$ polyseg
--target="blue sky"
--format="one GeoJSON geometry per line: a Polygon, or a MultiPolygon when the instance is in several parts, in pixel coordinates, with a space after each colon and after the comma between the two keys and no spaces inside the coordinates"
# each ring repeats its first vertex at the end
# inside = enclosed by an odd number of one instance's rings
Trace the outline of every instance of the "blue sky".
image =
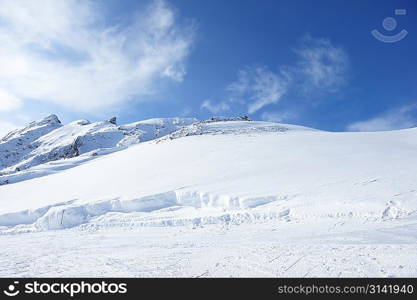
{"type": "Polygon", "coordinates": [[[215,115],[248,115],[253,119],[299,124],[331,131],[367,131],[396,129],[417,126],[417,3],[413,0],[378,1],[374,0],[317,0],[280,1],[276,0],[217,0],[87,1],[69,0],[16,1],[0,0],[0,37],[3,43],[0,53],[0,134],[50,113],[55,113],[65,122],[83,118],[99,120],[117,116],[120,124],[154,117],[191,116],[203,119],[215,115]],[[370,33],[373,29],[388,37],[406,30],[408,34],[401,40],[389,43],[377,39],[370,33]]]}

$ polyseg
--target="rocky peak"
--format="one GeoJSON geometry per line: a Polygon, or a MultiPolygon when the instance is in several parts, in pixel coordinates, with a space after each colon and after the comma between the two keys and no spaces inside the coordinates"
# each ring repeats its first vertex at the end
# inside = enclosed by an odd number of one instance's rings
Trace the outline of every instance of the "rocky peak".
{"type": "Polygon", "coordinates": [[[111,124],[117,125],[117,118],[116,117],[113,117],[107,121],[111,123],[113,123],[111,124]]]}
{"type": "Polygon", "coordinates": [[[54,114],[52,114],[38,121],[33,122],[38,125],[51,124],[61,124],[61,122],[58,117],[54,114]]]}

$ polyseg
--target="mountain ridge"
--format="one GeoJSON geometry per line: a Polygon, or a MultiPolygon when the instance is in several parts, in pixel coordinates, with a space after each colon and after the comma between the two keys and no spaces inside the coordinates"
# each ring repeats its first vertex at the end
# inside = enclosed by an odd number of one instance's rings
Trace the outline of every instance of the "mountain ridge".
{"type": "Polygon", "coordinates": [[[63,125],[56,115],[52,114],[42,119],[29,123],[26,127],[14,130],[3,137],[0,141],[0,175],[8,175],[53,161],[76,157],[92,151],[113,148],[118,148],[122,149],[131,145],[160,137],[198,121],[194,118],[164,118],[144,120],[124,125],[118,126],[115,117],[107,121],[91,122],[85,119],[77,120],[63,125]]]}

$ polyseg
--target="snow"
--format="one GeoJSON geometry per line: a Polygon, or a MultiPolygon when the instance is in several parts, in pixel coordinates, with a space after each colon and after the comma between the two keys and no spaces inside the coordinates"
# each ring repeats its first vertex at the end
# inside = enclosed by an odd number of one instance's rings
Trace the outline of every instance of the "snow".
{"type": "Polygon", "coordinates": [[[119,128],[121,129],[130,132],[130,135],[136,136],[142,142],[152,140],[166,135],[181,129],[184,127],[192,124],[198,122],[198,120],[194,118],[155,118],[124,125],[119,128]]]}
{"type": "Polygon", "coordinates": [[[107,121],[99,123],[75,122],[62,126],[38,138],[43,146],[52,145],[62,147],[69,145],[72,137],[79,136],[99,146],[79,148],[79,156],[63,160],[51,161],[28,169],[26,180],[0,186],[0,243],[7,246],[0,250],[1,257],[13,257],[6,267],[0,270],[0,276],[16,276],[21,275],[41,276],[272,276],[416,276],[417,178],[417,129],[362,133],[356,132],[338,133],[321,131],[294,125],[220,118],[199,122],[194,119],[149,119],[120,127],[107,121]],[[120,146],[120,141],[133,136],[135,142],[120,146]],[[31,252],[18,250],[23,245],[30,245],[31,252]],[[60,266],[51,264],[59,258],[60,266]],[[84,265],[73,270],[72,265],[84,265]],[[92,157],[90,150],[99,154],[92,157]],[[42,272],[35,267],[42,265],[42,272]]]}
{"type": "Polygon", "coordinates": [[[390,222],[360,224],[347,219],[337,219],[342,223],[335,227],[336,219],[312,220],[301,223],[273,221],[254,223],[246,223],[229,227],[215,224],[199,227],[192,226],[136,227],[127,223],[113,225],[107,222],[107,227],[102,229],[86,228],[77,228],[55,231],[47,231],[0,236],[0,276],[71,277],[295,277],[416,277],[416,251],[415,220],[405,223],[396,219],[390,222]]]}
{"type": "Polygon", "coordinates": [[[13,131],[8,134],[0,140],[0,155],[1,159],[0,164],[0,168],[7,168],[20,161],[38,145],[32,145],[38,138],[62,126],[58,118],[54,115],[50,115],[44,119],[30,123],[27,127],[13,131]]]}
{"type": "Polygon", "coordinates": [[[101,153],[118,151],[134,144],[166,135],[193,123],[198,120],[191,118],[171,118],[146,120],[122,126],[117,126],[115,117],[108,121],[90,123],[88,120],[83,119],[62,125],[57,116],[51,115],[41,120],[33,122],[24,128],[10,133],[0,141],[0,175],[5,175],[0,180],[0,185],[6,183],[13,183],[32,178],[41,174],[34,167],[54,161],[81,156],[96,156],[101,153]]]}

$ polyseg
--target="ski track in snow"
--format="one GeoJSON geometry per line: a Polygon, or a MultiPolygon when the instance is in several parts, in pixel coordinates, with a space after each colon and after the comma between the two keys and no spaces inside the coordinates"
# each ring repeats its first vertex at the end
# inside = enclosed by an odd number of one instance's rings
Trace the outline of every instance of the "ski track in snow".
{"type": "Polygon", "coordinates": [[[339,233],[344,242],[332,243],[330,237],[307,237],[303,231],[304,224],[292,224],[286,223],[281,230],[282,223],[274,223],[232,226],[228,228],[223,225],[211,225],[195,228],[190,226],[111,229],[88,231],[77,228],[58,231],[50,231],[18,235],[0,236],[0,277],[38,276],[69,277],[73,276],[174,277],[311,277],[319,276],[334,277],[376,277],[417,276],[417,267],[416,263],[417,249],[415,243],[390,243],[389,234],[377,242],[364,240],[357,242],[354,234],[347,238],[343,232],[332,233],[333,240],[339,233]],[[288,235],[288,231],[296,231],[297,238],[293,239],[288,235]]]}

